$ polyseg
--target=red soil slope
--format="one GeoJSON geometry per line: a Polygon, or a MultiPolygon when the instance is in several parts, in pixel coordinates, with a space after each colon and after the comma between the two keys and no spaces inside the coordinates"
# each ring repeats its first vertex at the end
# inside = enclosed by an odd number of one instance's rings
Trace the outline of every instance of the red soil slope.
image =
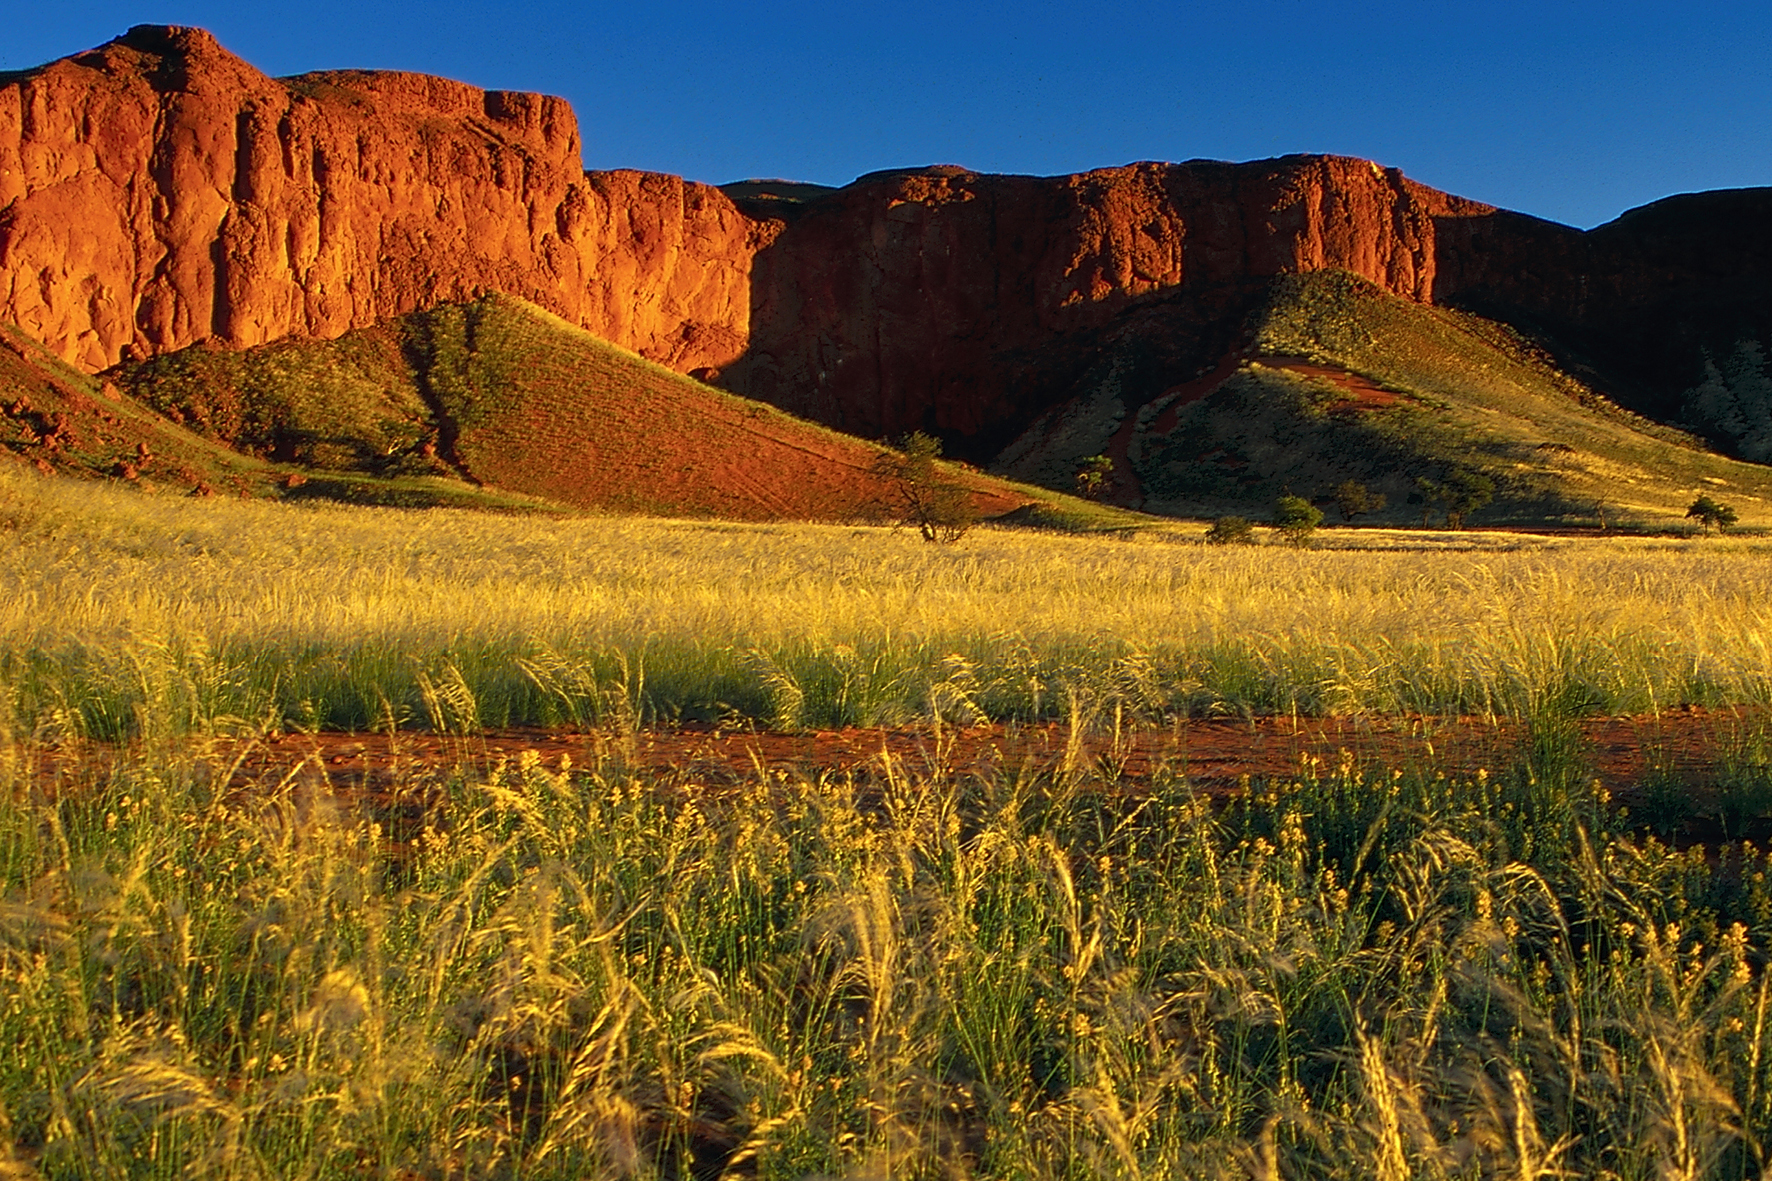
{"type": "Polygon", "coordinates": [[[31,465],[42,472],[106,477],[186,491],[255,493],[267,489],[277,475],[265,467],[178,427],[134,402],[109,382],[101,382],[74,371],[17,330],[0,325],[0,455],[31,465]]]}
{"type": "MultiPolygon", "coordinates": [[[[473,480],[569,504],[634,511],[744,519],[852,519],[879,516],[896,502],[894,487],[874,471],[881,449],[686,378],[600,341],[516,300],[493,296],[470,308],[475,355],[501,358],[491,380],[473,374],[477,392],[471,401],[444,406],[459,419],[451,428],[454,462],[473,480]]],[[[956,469],[952,477],[972,487],[974,507],[984,516],[997,516],[1029,503],[1031,498],[996,479],[956,469]]]]}
{"type": "MultiPolygon", "coordinates": [[[[876,518],[898,503],[897,488],[876,471],[882,448],[695,381],[597,338],[524,300],[493,294],[468,304],[447,304],[324,340],[293,338],[232,352],[201,345],[112,372],[132,397],[249,458],[302,465],[308,475],[358,478],[444,475],[561,504],[626,511],[758,520],[876,518]]],[[[950,477],[971,488],[980,515],[997,516],[1029,503],[1031,496],[999,480],[955,467],[950,477]]]]}

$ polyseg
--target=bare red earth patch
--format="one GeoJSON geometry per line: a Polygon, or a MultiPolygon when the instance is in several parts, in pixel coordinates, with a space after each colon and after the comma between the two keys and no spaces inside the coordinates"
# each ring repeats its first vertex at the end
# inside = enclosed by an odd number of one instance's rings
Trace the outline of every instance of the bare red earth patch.
{"type": "MultiPolygon", "coordinates": [[[[1420,770],[1459,778],[1518,766],[1531,735],[1521,722],[1419,717],[1181,719],[1166,727],[1092,733],[1076,737],[1061,723],[856,728],[795,733],[688,726],[621,732],[514,729],[461,738],[409,731],[390,734],[301,733],[212,741],[204,753],[210,764],[227,768],[235,788],[263,790],[288,781],[324,782],[342,790],[385,791],[459,769],[482,773],[502,765],[636,771],[718,786],[769,776],[855,775],[859,777],[1049,774],[1064,771],[1134,791],[1156,774],[1181,775],[1211,794],[1254,780],[1333,774],[1344,767],[1372,776],[1420,770]]],[[[1580,754],[1610,793],[1627,796],[1655,776],[1700,784],[1744,751],[1772,720],[1765,710],[1686,710],[1660,714],[1580,720],[1580,754]]],[[[99,775],[126,752],[91,745],[43,751],[37,773],[50,778],[78,767],[99,775]]]]}
{"type": "Polygon", "coordinates": [[[1338,387],[1348,395],[1347,399],[1329,408],[1331,412],[1356,412],[1383,408],[1396,405],[1404,401],[1403,395],[1382,388],[1363,376],[1338,367],[1318,364],[1303,358],[1273,356],[1255,358],[1259,363],[1290,372],[1303,377],[1328,381],[1338,387]]]}

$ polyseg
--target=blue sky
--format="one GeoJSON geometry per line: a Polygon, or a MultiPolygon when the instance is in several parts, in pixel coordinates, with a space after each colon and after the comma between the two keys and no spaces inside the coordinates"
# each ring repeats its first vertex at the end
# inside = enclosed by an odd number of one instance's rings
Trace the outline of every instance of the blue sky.
{"type": "Polygon", "coordinates": [[[1431,186],[1571,224],[1589,227],[1668,193],[1772,183],[1772,2],[1310,3],[1293,0],[1193,3],[774,3],[647,1],[607,4],[304,0],[301,4],[167,0],[89,3],[0,0],[0,69],[19,69],[101,43],[136,23],[199,24],[231,50],[273,75],[337,67],[399,68],[437,73],[488,87],[539,90],[569,97],[580,115],[587,167],[646,167],[714,182],[762,176],[841,184],[868,170],[949,162],[985,171],[1055,174],[1146,159],[1251,159],[1293,152],[1330,152],[1373,158],[1431,186]]]}

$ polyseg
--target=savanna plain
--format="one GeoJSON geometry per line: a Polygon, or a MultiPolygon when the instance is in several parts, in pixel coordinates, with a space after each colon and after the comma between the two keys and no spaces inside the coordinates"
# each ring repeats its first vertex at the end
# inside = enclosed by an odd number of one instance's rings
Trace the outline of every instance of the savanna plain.
{"type": "Polygon", "coordinates": [[[1207,546],[1181,525],[1079,535],[980,528],[952,547],[878,527],[536,517],[172,498],[6,470],[0,489],[0,1177],[764,1177],[1745,1178],[1763,1176],[1772,1117],[1766,950],[1772,942],[1772,884],[1754,823],[1772,813],[1772,542],[1750,536],[1578,538],[1346,530],[1319,547],[1207,546]],[[1260,716],[1453,719],[1515,736],[1492,766],[1343,757],[1208,788],[1175,759],[1130,780],[1112,755],[1121,735],[1260,716]],[[926,733],[930,749],[987,724],[1003,736],[1056,721],[1073,737],[1064,758],[967,768],[891,754],[844,770],[755,761],[742,775],[643,766],[629,756],[642,733],[889,728],[926,733]],[[1698,710],[1728,723],[1706,780],[1656,773],[1619,799],[1595,775],[1583,719],[1698,710]],[[343,782],[321,758],[269,765],[253,753],[294,734],[441,735],[457,758],[389,762],[372,781],[343,782]],[[582,755],[487,757],[487,734],[583,734],[582,755]],[[1707,808],[1723,821],[1714,840],[1681,825],[1707,808]]]}

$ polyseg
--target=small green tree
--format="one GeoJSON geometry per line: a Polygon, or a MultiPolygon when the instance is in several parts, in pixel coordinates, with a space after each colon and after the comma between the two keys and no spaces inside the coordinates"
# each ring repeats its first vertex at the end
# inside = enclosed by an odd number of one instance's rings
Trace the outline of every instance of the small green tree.
{"type": "Polygon", "coordinates": [[[1410,499],[1411,503],[1419,503],[1421,508],[1421,526],[1426,529],[1431,523],[1431,516],[1435,507],[1440,504],[1444,496],[1444,487],[1438,483],[1423,477],[1415,477],[1416,492],[1410,499]]]}
{"type": "Polygon", "coordinates": [[[1418,476],[1415,483],[1422,502],[1422,521],[1424,528],[1429,522],[1431,510],[1438,506],[1445,514],[1447,528],[1462,529],[1466,515],[1488,505],[1493,499],[1496,490],[1493,480],[1480,473],[1461,469],[1453,471],[1442,484],[1418,476]]]}
{"type": "Polygon", "coordinates": [[[1253,543],[1254,524],[1242,516],[1223,516],[1215,520],[1205,535],[1206,543],[1215,545],[1246,544],[1253,543]]]}
{"type": "Polygon", "coordinates": [[[1720,532],[1736,524],[1738,520],[1738,515],[1735,509],[1714,499],[1708,495],[1701,495],[1689,506],[1685,515],[1689,519],[1698,519],[1704,533],[1708,535],[1713,529],[1720,532]]]}
{"type": "Polygon", "coordinates": [[[1452,472],[1446,483],[1443,505],[1446,512],[1448,529],[1462,529],[1466,515],[1487,505],[1494,499],[1495,487],[1493,480],[1482,474],[1465,470],[1452,472]]]}
{"type": "Polygon", "coordinates": [[[940,440],[919,430],[904,437],[899,448],[882,453],[876,460],[872,472],[889,485],[887,509],[902,524],[914,525],[925,540],[947,544],[958,542],[980,519],[969,490],[947,476],[938,463],[942,445],[940,440]]]}
{"type": "Polygon", "coordinates": [[[1382,511],[1388,502],[1384,494],[1373,492],[1364,482],[1349,480],[1337,485],[1334,493],[1336,505],[1344,522],[1350,522],[1357,516],[1382,511]]]}
{"type": "Polygon", "coordinates": [[[1114,468],[1113,460],[1106,455],[1098,454],[1080,460],[1075,477],[1076,486],[1079,494],[1090,499],[1098,498],[1105,489],[1108,478],[1112,475],[1114,468]]]}
{"type": "Polygon", "coordinates": [[[1288,494],[1278,497],[1273,516],[1274,527],[1280,531],[1286,543],[1295,546],[1305,546],[1323,519],[1323,514],[1305,498],[1288,494]]]}

